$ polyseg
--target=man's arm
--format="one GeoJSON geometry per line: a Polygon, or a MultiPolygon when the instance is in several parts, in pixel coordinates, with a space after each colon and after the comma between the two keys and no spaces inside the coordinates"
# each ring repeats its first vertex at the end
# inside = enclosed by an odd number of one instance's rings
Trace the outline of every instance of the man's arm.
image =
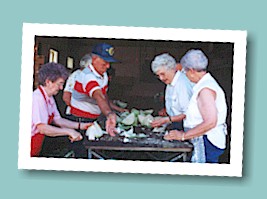
{"type": "Polygon", "coordinates": [[[63,94],[63,101],[67,104],[65,105],[70,106],[71,98],[74,87],[75,82],[75,78],[77,75],[78,70],[76,71],[71,74],[70,75],[67,80],[66,83],[63,94]]]}
{"type": "Polygon", "coordinates": [[[63,101],[67,104],[65,105],[70,106],[71,99],[72,93],[68,91],[64,91],[63,94],[63,101]]]}
{"type": "Polygon", "coordinates": [[[123,112],[129,112],[129,110],[127,109],[122,108],[116,105],[110,100],[109,102],[111,109],[122,113],[123,112]]]}
{"type": "Polygon", "coordinates": [[[102,113],[106,116],[112,111],[110,107],[109,102],[106,95],[104,95],[100,89],[98,89],[94,91],[92,95],[92,97],[96,100],[99,107],[102,113]]]}
{"type": "Polygon", "coordinates": [[[116,123],[116,114],[111,110],[107,96],[103,94],[101,90],[99,89],[98,89],[93,92],[92,97],[96,100],[99,107],[102,113],[107,117],[106,126],[106,130],[111,136],[115,136],[116,129],[115,131],[116,123]]]}

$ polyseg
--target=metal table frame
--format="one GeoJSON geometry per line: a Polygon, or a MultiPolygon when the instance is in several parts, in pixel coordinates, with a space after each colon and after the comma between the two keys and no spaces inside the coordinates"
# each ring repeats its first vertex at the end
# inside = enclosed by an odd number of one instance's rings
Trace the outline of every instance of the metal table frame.
{"type": "Polygon", "coordinates": [[[167,161],[173,162],[177,160],[182,159],[184,163],[185,162],[188,161],[188,153],[192,152],[192,148],[188,147],[178,147],[166,148],[154,147],[128,146],[108,146],[104,145],[102,146],[86,145],[86,147],[88,151],[88,158],[90,159],[94,158],[92,157],[94,156],[99,159],[109,159],[111,158],[106,158],[95,150],[99,150],[116,151],[123,151],[121,152],[130,151],[138,151],[143,152],[150,156],[151,158],[155,160],[159,160],[158,158],[151,153],[149,152],[169,152],[173,154],[176,153],[174,157],[173,156],[167,161]]]}

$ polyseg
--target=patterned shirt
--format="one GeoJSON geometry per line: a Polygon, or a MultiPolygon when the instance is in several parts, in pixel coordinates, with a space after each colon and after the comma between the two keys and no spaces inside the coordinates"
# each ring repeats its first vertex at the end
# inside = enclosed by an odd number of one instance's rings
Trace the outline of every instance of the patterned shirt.
{"type": "Polygon", "coordinates": [[[92,96],[94,91],[98,90],[99,89],[101,90],[103,94],[106,94],[108,87],[108,77],[106,72],[102,77],[98,72],[97,72],[91,64],[83,70],[77,77],[75,82],[74,89],[71,100],[71,114],[81,117],[96,119],[101,113],[101,111],[96,101],[92,96]]]}

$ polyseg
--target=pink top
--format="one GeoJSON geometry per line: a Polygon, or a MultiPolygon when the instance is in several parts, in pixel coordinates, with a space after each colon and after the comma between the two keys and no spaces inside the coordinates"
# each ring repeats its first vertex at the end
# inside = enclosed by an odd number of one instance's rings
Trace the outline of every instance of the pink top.
{"type": "Polygon", "coordinates": [[[53,112],[54,114],[54,119],[58,119],[61,118],[61,117],[58,110],[53,96],[49,97],[48,98],[47,94],[42,86],[40,86],[44,93],[46,99],[44,99],[40,90],[41,89],[37,89],[33,92],[32,111],[32,125],[31,136],[34,136],[37,132],[38,134],[37,125],[40,124],[48,124],[48,120],[50,115],[52,115],[53,112]]]}

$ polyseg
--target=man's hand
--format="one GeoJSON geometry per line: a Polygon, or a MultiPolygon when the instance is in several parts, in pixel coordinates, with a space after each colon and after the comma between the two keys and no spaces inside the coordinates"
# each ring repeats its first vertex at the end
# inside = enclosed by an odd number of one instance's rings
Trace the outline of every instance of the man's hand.
{"type": "Polygon", "coordinates": [[[106,130],[109,134],[111,136],[115,136],[115,133],[117,133],[116,128],[116,114],[114,113],[112,113],[107,116],[106,125],[106,130]]]}

